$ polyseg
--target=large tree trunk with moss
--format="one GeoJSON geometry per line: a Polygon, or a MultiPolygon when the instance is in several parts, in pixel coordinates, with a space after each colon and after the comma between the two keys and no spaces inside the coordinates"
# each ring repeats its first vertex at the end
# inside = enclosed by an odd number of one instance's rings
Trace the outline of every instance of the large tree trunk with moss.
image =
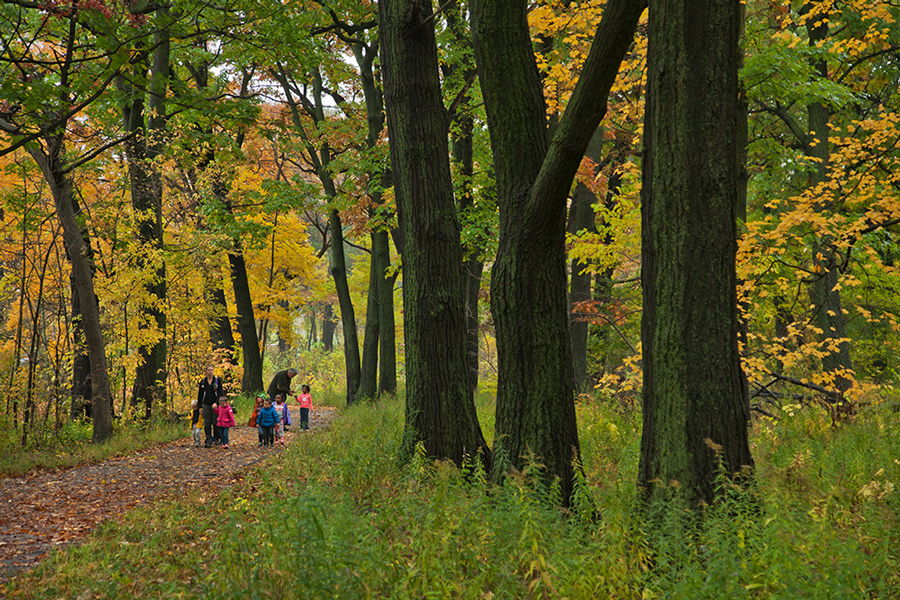
{"type": "Polygon", "coordinates": [[[739,197],[740,166],[736,147],[742,114],[738,102],[740,4],[730,0],[660,0],[651,3],[649,27],[648,84],[645,120],[642,202],[643,366],[643,431],[638,481],[647,502],[667,497],[672,482],[677,482],[683,495],[693,506],[716,499],[720,464],[730,476],[752,465],[748,439],[749,407],[742,379],[738,342],[739,331],[736,290],[736,214],[739,197]]]}
{"type": "Polygon", "coordinates": [[[417,443],[422,443],[427,456],[449,459],[461,465],[467,455],[474,458],[479,452],[489,462],[489,453],[477,417],[467,376],[466,331],[463,297],[462,251],[450,172],[447,142],[447,115],[442,103],[431,1],[412,0],[383,0],[379,5],[383,73],[392,166],[400,227],[403,231],[404,315],[407,375],[404,449],[408,457],[417,443]]]}
{"type": "Polygon", "coordinates": [[[574,376],[569,331],[565,237],[567,195],[588,142],[606,111],[606,100],[643,8],[638,1],[611,0],[595,35],[591,50],[569,104],[550,142],[540,79],[535,62],[527,19],[527,3],[523,0],[477,0],[472,7],[475,51],[486,109],[494,159],[500,215],[499,248],[492,272],[491,307],[496,330],[499,370],[496,416],[495,455],[521,469],[532,457],[546,468],[548,479],[558,479],[564,502],[569,502],[574,485],[575,463],[580,457],[574,402],[574,376]]]}

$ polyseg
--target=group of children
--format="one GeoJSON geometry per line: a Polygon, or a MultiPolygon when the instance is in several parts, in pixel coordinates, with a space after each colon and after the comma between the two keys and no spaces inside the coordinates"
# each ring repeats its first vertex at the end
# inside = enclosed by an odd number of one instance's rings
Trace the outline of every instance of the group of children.
{"type": "MultiPolygon", "coordinates": [[[[273,404],[272,399],[258,394],[253,413],[248,424],[249,427],[257,427],[260,447],[270,447],[277,443],[284,444],[284,427],[291,424],[288,407],[281,394],[277,394],[273,404]]],[[[215,431],[224,449],[229,447],[229,429],[235,426],[234,409],[224,396],[213,408],[216,416],[215,431]]],[[[312,407],[310,389],[308,385],[302,385],[301,394],[295,396],[300,407],[300,431],[309,430],[309,412],[312,407]]],[[[195,448],[201,446],[203,426],[202,413],[195,399],[192,403],[191,424],[195,448]]]]}

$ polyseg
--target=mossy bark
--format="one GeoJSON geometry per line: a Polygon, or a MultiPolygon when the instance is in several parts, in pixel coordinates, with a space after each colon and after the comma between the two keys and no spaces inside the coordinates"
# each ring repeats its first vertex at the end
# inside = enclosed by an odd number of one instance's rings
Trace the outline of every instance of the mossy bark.
{"type": "Polygon", "coordinates": [[[496,329],[499,368],[495,452],[519,469],[532,459],[544,465],[549,479],[558,479],[564,502],[568,502],[574,485],[574,463],[580,456],[574,404],[575,387],[569,331],[565,237],[567,196],[576,171],[591,138],[606,111],[606,99],[644,6],[641,2],[610,0],[575,90],[551,141],[548,133],[541,81],[535,62],[527,19],[527,3],[522,0],[478,0],[472,6],[475,52],[487,114],[496,175],[500,216],[499,247],[491,278],[491,307],[496,329]]]}
{"type": "Polygon", "coordinates": [[[442,103],[434,30],[433,7],[429,1],[407,0],[383,0],[379,5],[385,102],[399,222],[403,238],[403,292],[406,359],[406,429],[404,450],[408,454],[420,442],[428,456],[449,459],[460,465],[466,455],[473,457],[480,453],[489,461],[489,453],[478,422],[467,374],[466,333],[463,292],[462,249],[449,163],[446,112],[442,103]]]}
{"type": "Polygon", "coordinates": [[[730,0],[662,0],[651,3],[649,24],[648,83],[645,123],[642,201],[643,367],[643,431],[638,480],[647,500],[665,497],[674,481],[692,504],[714,501],[720,465],[729,475],[752,465],[748,439],[749,406],[742,380],[739,352],[735,262],[736,246],[736,212],[739,195],[740,169],[736,148],[741,118],[738,89],[740,5],[730,0]]]}

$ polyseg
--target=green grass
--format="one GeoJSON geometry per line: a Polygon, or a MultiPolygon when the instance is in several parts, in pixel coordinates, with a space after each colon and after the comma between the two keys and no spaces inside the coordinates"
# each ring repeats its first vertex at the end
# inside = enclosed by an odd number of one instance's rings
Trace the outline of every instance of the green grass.
{"type": "Polygon", "coordinates": [[[752,431],[758,478],[752,491],[725,488],[724,500],[697,519],[676,501],[649,519],[636,518],[634,484],[640,441],[640,415],[601,404],[581,404],[579,414],[586,477],[578,489],[596,505],[600,517],[594,520],[558,508],[549,489],[526,475],[510,479],[502,489],[488,484],[477,470],[468,473],[418,457],[402,468],[396,459],[403,418],[401,399],[345,409],[328,432],[298,437],[281,457],[219,496],[194,495],[131,512],[121,523],[106,523],[82,546],[55,553],[36,570],[0,589],[9,598],[453,598],[691,599],[770,598],[900,598],[900,502],[894,484],[900,481],[900,420],[897,413],[871,411],[835,431],[810,411],[779,422],[757,422],[752,431]]]}

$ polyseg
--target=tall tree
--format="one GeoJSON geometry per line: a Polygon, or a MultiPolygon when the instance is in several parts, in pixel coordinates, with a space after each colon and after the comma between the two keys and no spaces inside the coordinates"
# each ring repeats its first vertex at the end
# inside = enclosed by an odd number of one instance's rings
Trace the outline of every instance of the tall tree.
{"type": "Polygon", "coordinates": [[[729,0],[659,0],[650,4],[646,111],[645,116],[642,202],[643,364],[643,430],[638,480],[647,501],[665,498],[673,480],[692,504],[714,501],[720,466],[731,476],[752,465],[748,439],[749,405],[742,379],[739,351],[735,262],[740,173],[737,143],[742,117],[738,90],[740,4],[729,0]]]}
{"type": "MultiPolygon", "coordinates": [[[[237,328],[241,337],[242,363],[243,371],[241,389],[246,393],[254,393],[263,389],[262,368],[262,357],[256,327],[252,297],[250,291],[242,240],[239,235],[233,235],[227,254],[237,314],[237,328]]],[[[229,185],[224,172],[216,163],[214,150],[210,146],[201,162],[201,170],[209,170],[208,176],[211,182],[211,192],[224,211],[229,220],[234,220],[235,214],[233,203],[229,193],[229,185]]],[[[241,72],[241,79],[238,97],[244,99],[249,97],[254,68],[243,68],[241,72]]],[[[209,84],[209,65],[206,64],[195,70],[194,79],[199,89],[204,90],[209,84]]],[[[240,150],[246,137],[244,129],[239,129],[234,138],[234,147],[240,150]]]]}
{"type": "MultiPolygon", "coordinates": [[[[445,93],[451,95],[450,108],[451,167],[453,172],[458,211],[465,231],[466,226],[476,220],[478,195],[476,191],[475,170],[476,122],[473,84],[477,75],[474,60],[471,31],[460,4],[454,0],[443,5],[442,10],[446,20],[449,38],[444,51],[446,58],[440,62],[444,79],[445,93]]],[[[467,348],[470,387],[475,391],[479,380],[480,319],[479,304],[482,278],[484,266],[485,236],[481,232],[463,236],[465,287],[464,297],[467,328],[467,348]]],[[[491,184],[482,187],[481,195],[482,199],[490,195],[491,184]]],[[[487,170],[487,166],[482,164],[482,169],[487,170]]]]}
{"type": "Polygon", "coordinates": [[[124,146],[128,160],[131,194],[136,223],[136,239],[146,249],[135,258],[137,269],[143,272],[149,271],[144,285],[147,296],[140,309],[139,327],[146,332],[140,337],[154,340],[139,344],[140,361],[136,369],[131,401],[134,407],[143,402],[145,418],[149,418],[155,404],[164,401],[166,396],[166,317],[164,309],[166,294],[166,265],[160,254],[163,244],[162,210],[163,196],[162,176],[153,161],[162,155],[165,142],[166,98],[170,69],[169,9],[165,7],[159,9],[154,18],[158,21],[152,53],[140,48],[133,55],[135,59],[128,73],[119,77],[119,86],[125,99],[122,107],[125,131],[130,135],[124,146]]]}
{"type": "MultiPolygon", "coordinates": [[[[381,160],[369,158],[373,164],[368,170],[367,177],[369,185],[368,195],[371,202],[370,217],[372,231],[370,233],[371,258],[365,334],[363,347],[361,375],[358,396],[372,398],[381,393],[393,393],[396,389],[396,354],[394,328],[393,284],[397,274],[388,274],[390,263],[389,228],[388,218],[380,214],[384,198],[381,190],[389,184],[390,173],[381,160]]],[[[345,29],[342,39],[350,45],[359,68],[360,80],[365,102],[367,122],[365,146],[366,152],[377,157],[380,150],[379,143],[385,124],[383,96],[375,68],[379,45],[377,33],[373,41],[368,42],[358,37],[348,37],[352,32],[345,29]]]]}
{"type": "Polygon", "coordinates": [[[428,456],[451,459],[458,464],[481,453],[488,462],[490,457],[477,417],[467,373],[466,330],[463,297],[462,251],[447,149],[447,115],[443,106],[436,49],[434,16],[430,0],[383,0],[379,5],[385,102],[399,221],[403,236],[404,324],[407,369],[405,450],[408,454],[421,441],[428,456]]]}
{"type": "MultiPolygon", "coordinates": [[[[272,69],[272,74],[281,86],[295,132],[299,134],[304,150],[303,159],[310,164],[315,175],[321,183],[325,198],[332,204],[328,211],[328,221],[331,234],[329,271],[333,278],[340,308],[343,328],[346,386],[346,398],[348,405],[353,403],[360,384],[361,369],[356,319],[348,281],[348,270],[345,249],[344,227],[339,210],[335,205],[339,194],[339,185],[335,178],[333,162],[334,153],[331,143],[326,139],[317,144],[303,119],[304,115],[311,123],[314,130],[325,128],[327,121],[325,99],[326,83],[318,66],[312,67],[309,74],[312,81],[310,86],[295,80],[293,72],[284,63],[279,63],[272,69]]],[[[344,101],[335,91],[332,96],[339,104],[344,101]]]]}
{"type": "Polygon", "coordinates": [[[95,10],[62,10],[58,7],[30,5],[5,6],[3,16],[4,40],[1,58],[10,67],[0,71],[5,108],[0,121],[0,128],[7,134],[0,156],[24,147],[40,168],[50,188],[72,270],[73,296],[77,293],[86,350],[90,361],[93,440],[102,443],[112,435],[112,405],[104,340],[93,276],[93,255],[83,227],[83,213],[77,211],[72,171],[81,162],[90,160],[119,139],[89,150],[79,158],[68,156],[66,148],[67,131],[75,123],[75,117],[98,99],[116,75],[119,63],[103,51],[104,44],[93,35],[92,29],[103,29],[105,14],[95,10]]]}
{"type": "Polygon", "coordinates": [[[580,457],[574,402],[574,379],[569,332],[565,243],[566,207],[569,190],[590,139],[605,113],[607,97],[644,8],[643,2],[612,0],[606,6],[576,88],[550,142],[543,91],[533,51],[525,0],[475,0],[472,12],[476,58],[494,157],[500,214],[499,247],[491,277],[491,307],[496,329],[499,373],[496,413],[495,455],[503,455],[513,466],[522,467],[532,453],[545,466],[549,477],[559,479],[564,502],[568,502],[574,485],[574,464],[580,457]]]}

